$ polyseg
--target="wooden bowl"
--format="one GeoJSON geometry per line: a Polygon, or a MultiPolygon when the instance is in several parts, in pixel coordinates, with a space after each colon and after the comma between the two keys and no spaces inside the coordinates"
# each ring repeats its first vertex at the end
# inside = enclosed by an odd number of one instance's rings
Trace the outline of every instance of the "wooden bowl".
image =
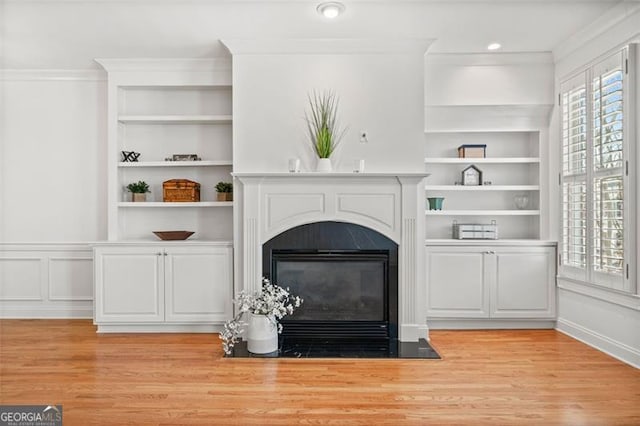
{"type": "Polygon", "coordinates": [[[154,231],[152,232],[162,240],[185,240],[189,237],[195,233],[192,231],[154,231]]]}

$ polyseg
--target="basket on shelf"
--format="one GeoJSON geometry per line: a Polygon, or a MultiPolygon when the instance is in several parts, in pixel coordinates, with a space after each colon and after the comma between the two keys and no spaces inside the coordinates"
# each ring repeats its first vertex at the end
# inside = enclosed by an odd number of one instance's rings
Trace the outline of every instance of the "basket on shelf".
{"type": "Polygon", "coordinates": [[[174,179],[163,182],[163,202],[200,202],[200,184],[196,182],[185,179],[174,179]]]}

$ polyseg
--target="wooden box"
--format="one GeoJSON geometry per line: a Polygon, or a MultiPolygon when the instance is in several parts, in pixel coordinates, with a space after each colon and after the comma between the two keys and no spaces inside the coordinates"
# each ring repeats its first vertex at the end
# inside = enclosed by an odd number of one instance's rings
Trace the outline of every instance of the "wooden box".
{"type": "Polygon", "coordinates": [[[486,158],[486,144],[477,144],[475,145],[462,145],[458,147],[458,158],[486,158]]]}
{"type": "Polygon", "coordinates": [[[200,202],[200,184],[196,182],[184,179],[174,179],[163,182],[163,202],[200,202]]]}

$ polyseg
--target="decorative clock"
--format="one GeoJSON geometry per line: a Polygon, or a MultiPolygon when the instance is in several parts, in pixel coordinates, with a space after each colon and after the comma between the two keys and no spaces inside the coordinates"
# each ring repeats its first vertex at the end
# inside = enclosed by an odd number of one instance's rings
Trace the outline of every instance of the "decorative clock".
{"type": "Polygon", "coordinates": [[[468,166],[470,167],[465,168],[462,172],[462,185],[482,185],[482,172],[478,168],[473,165],[468,166]]]}

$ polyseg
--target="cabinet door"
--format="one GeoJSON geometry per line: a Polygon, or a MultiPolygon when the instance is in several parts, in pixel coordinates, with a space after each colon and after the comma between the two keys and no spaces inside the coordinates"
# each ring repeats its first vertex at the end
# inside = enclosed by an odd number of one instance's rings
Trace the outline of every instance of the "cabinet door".
{"type": "Polygon", "coordinates": [[[113,248],[97,249],[95,253],[95,308],[96,322],[158,322],[164,320],[164,294],[162,290],[163,274],[163,257],[160,249],[144,248],[128,248],[113,248]]]}
{"type": "Polygon", "coordinates": [[[492,284],[491,311],[491,318],[553,318],[555,314],[555,249],[550,247],[533,247],[531,248],[515,248],[495,250],[496,270],[496,278],[492,284]]]}
{"type": "Polygon", "coordinates": [[[166,322],[221,322],[229,319],[231,312],[231,294],[232,282],[231,249],[227,247],[187,247],[183,248],[166,248],[165,270],[166,322]]]}
{"type": "Polygon", "coordinates": [[[428,290],[427,313],[428,317],[455,318],[487,318],[489,314],[489,291],[487,281],[489,268],[483,251],[475,248],[427,248],[427,286],[428,290]]]}

